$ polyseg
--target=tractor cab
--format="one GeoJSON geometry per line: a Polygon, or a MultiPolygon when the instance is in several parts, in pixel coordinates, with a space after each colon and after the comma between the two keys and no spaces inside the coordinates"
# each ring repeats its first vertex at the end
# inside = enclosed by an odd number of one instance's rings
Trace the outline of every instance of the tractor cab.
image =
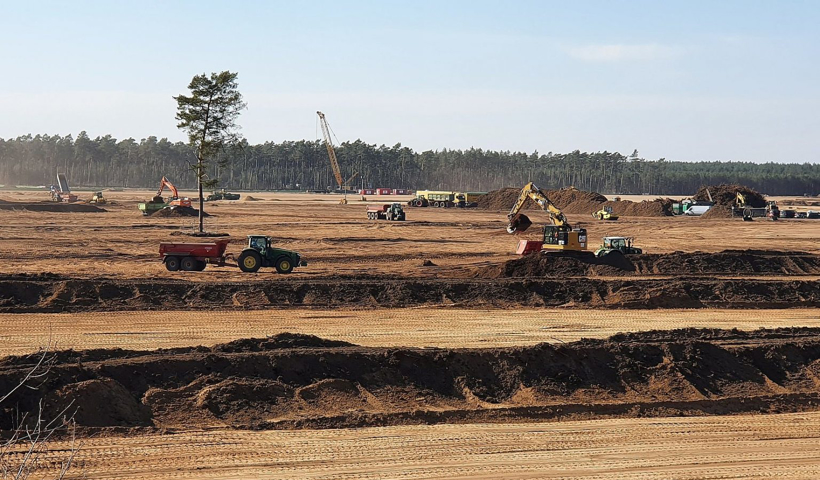
{"type": "Polygon", "coordinates": [[[603,244],[596,250],[595,255],[600,257],[616,251],[624,255],[631,254],[639,254],[643,253],[641,248],[633,247],[633,237],[603,237],[603,244]]]}
{"type": "Polygon", "coordinates": [[[268,236],[252,235],[248,237],[248,247],[257,251],[262,254],[270,247],[271,243],[271,238],[268,236]]]}

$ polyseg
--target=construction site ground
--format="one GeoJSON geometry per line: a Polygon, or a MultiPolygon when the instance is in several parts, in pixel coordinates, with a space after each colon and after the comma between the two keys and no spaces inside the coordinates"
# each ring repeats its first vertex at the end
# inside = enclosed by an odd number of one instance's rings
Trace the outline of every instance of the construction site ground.
{"type": "MultiPolygon", "coordinates": [[[[820,477],[820,260],[820,221],[621,217],[617,222],[600,222],[587,215],[569,215],[570,222],[588,229],[591,247],[605,235],[633,236],[646,253],[631,272],[566,263],[522,265],[513,251],[519,238],[536,239],[547,214],[527,212],[536,225],[522,236],[505,233],[506,211],[408,208],[406,222],[367,221],[365,204],[395,202],[395,197],[361,199],[349,194],[349,205],[337,205],[339,195],[243,192],[243,200],[208,203],[207,229],[231,235],[230,252],[239,253],[248,234],[268,234],[280,246],[297,251],[310,263],[285,278],[272,269],[245,275],[237,267],[208,268],[203,272],[167,272],[156,254],[159,241],[208,241],[188,236],[197,220],[190,217],[143,217],[136,207],[150,192],[106,192],[105,212],[58,212],[0,208],[0,388],[24,369],[25,360],[6,356],[28,354],[46,345],[60,352],[53,382],[44,392],[49,408],[70,397],[89,403],[99,393],[119,410],[100,404],[98,416],[81,411],[81,442],[70,478],[811,478],[820,477]],[[571,376],[529,366],[563,364],[571,376]],[[752,249],[750,254],[719,252],[752,249]]],[[[48,198],[46,192],[4,190],[0,200],[29,205],[48,198]]],[[[57,461],[69,439],[60,439],[49,454],[57,461]]],[[[52,475],[54,465],[44,461],[40,477],[52,475]]]]}

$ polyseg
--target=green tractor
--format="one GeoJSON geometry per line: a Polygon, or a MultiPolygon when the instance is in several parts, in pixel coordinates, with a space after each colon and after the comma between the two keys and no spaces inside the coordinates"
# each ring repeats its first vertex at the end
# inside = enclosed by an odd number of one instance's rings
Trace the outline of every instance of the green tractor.
{"type": "Polygon", "coordinates": [[[603,237],[603,243],[595,252],[595,256],[599,258],[614,254],[617,255],[622,255],[639,254],[643,253],[642,249],[633,246],[633,237],[603,237]]]}
{"type": "Polygon", "coordinates": [[[238,200],[241,198],[240,194],[230,193],[224,187],[220,190],[216,190],[205,199],[205,201],[233,200],[238,200]]]}
{"type": "Polygon", "coordinates": [[[255,273],[262,267],[275,267],[278,273],[283,274],[291,273],[292,269],[301,266],[306,266],[307,262],[301,259],[301,256],[297,253],[289,250],[273,247],[271,244],[271,237],[262,235],[248,235],[248,245],[240,254],[238,258],[238,262],[240,269],[244,272],[255,273]]]}

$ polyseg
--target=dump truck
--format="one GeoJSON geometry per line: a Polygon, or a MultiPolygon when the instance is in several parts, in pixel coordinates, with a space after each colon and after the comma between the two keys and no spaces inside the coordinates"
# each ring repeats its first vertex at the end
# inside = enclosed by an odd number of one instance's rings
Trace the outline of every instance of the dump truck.
{"type": "Polygon", "coordinates": [[[404,221],[405,219],[405,213],[400,203],[391,203],[393,204],[375,205],[368,205],[366,210],[368,219],[373,220],[404,221]]]}
{"type": "Polygon", "coordinates": [[[238,200],[241,198],[241,194],[230,193],[224,188],[220,189],[222,190],[213,191],[213,193],[208,196],[205,201],[233,200],[238,200]]]}
{"type": "MultiPolygon", "coordinates": [[[[228,260],[234,258],[232,254],[225,253],[231,239],[219,239],[211,242],[197,243],[178,243],[166,242],[160,243],[159,252],[167,271],[203,271],[208,264],[216,266],[226,266],[228,260]]],[[[248,235],[248,245],[242,250],[237,258],[237,265],[243,272],[252,273],[256,272],[263,267],[273,267],[281,274],[291,273],[294,268],[308,265],[298,253],[273,246],[271,237],[263,235],[248,235]]]]}
{"type": "Polygon", "coordinates": [[[408,202],[408,206],[421,207],[430,207],[443,208],[462,207],[466,206],[466,202],[464,194],[456,192],[446,191],[428,191],[425,190],[416,192],[416,197],[408,202]]]}

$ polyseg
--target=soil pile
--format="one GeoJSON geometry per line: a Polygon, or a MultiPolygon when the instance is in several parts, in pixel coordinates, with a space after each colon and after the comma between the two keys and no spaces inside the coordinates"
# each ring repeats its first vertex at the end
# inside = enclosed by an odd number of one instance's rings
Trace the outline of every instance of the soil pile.
{"type": "Polygon", "coordinates": [[[243,196],[243,201],[246,202],[251,202],[260,201],[260,199],[258,199],[252,196],[248,195],[244,197],[243,196]]]}
{"type": "MultiPolygon", "coordinates": [[[[708,273],[697,277],[669,273],[671,277],[631,279],[621,271],[618,279],[567,275],[540,275],[512,278],[497,274],[495,278],[445,278],[425,279],[413,278],[345,277],[310,280],[299,278],[237,282],[195,282],[162,278],[128,280],[105,278],[56,278],[22,275],[0,275],[0,313],[49,313],[128,310],[147,310],[280,308],[284,306],[327,307],[403,307],[423,305],[453,305],[469,307],[492,306],[500,307],[531,306],[539,307],[570,306],[589,308],[769,308],[820,307],[820,282],[811,279],[771,280],[764,276],[756,278],[720,278],[708,273]]],[[[632,258],[637,273],[649,268],[632,258]]],[[[596,268],[607,268],[602,275],[615,271],[609,266],[596,268]]],[[[567,271],[577,267],[570,265],[563,267],[567,271]]]]}
{"type": "MultiPolygon", "coordinates": [[[[81,427],[129,427],[150,426],[164,428],[224,425],[241,428],[324,428],[476,421],[530,421],[551,418],[694,415],[778,410],[787,411],[817,410],[820,397],[816,376],[820,358],[820,329],[798,328],[749,332],[693,329],[638,333],[558,345],[544,344],[527,347],[468,349],[369,348],[290,336],[283,344],[278,338],[241,340],[228,347],[224,345],[143,352],[116,350],[58,353],[45,381],[16,391],[3,406],[0,430],[12,428],[12,409],[35,413],[41,398],[47,398],[47,412],[57,412],[74,402],[81,407],[76,420],[81,427]]],[[[29,371],[31,358],[9,357],[0,360],[0,389],[7,392],[29,371]]]]}
{"type": "Polygon", "coordinates": [[[590,253],[583,256],[572,256],[555,253],[527,255],[501,264],[479,268],[474,271],[474,277],[492,279],[522,277],[622,276],[627,275],[673,275],[678,276],[737,275],[749,276],[764,275],[820,275],[820,256],[802,252],[784,252],[753,250],[727,250],[719,253],[691,252],[676,252],[669,254],[646,254],[622,256],[618,254],[597,258],[590,253]]]}
{"type": "MultiPolygon", "coordinates": [[[[635,202],[629,201],[608,201],[606,197],[598,193],[579,190],[572,187],[567,187],[557,190],[547,190],[542,192],[560,209],[566,214],[591,214],[600,210],[606,206],[611,206],[616,214],[626,216],[671,216],[671,206],[673,202],[671,199],[658,199],[650,201],[635,202]]],[[[492,210],[508,210],[512,208],[521,193],[521,189],[511,188],[505,188],[492,191],[480,197],[477,201],[477,208],[492,210]]],[[[531,199],[527,199],[523,208],[527,210],[540,210],[539,206],[531,199]]]]}
{"type": "Polygon", "coordinates": [[[46,201],[40,202],[13,202],[0,200],[0,210],[23,210],[37,212],[76,213],[99,213],[108,211],[104,209],[91,204],[79,203],[50,202],[46,201]]]}
{"type": "Polygon", "coordinates": [[[736,205],[737,193],[741,193],[746,197],[747,206],[754,208],[761,208],[766,206],[766,200],[760,193],[746,186],[735,184],[719,184],[721,185],[704,186],[699,189],[692,198],[693,200],[708,202],[710,193],[715,206],[732,207],[736,205]]]}
{"type": "MultiPolygon", "coordinates": [[[[199,217],[199,210],[192,207],[177,207],[175,208],[164,208],[154,213],[152,216],[157,217],[169,218],[178,217],[199,217]]],[[[206,212],[202,215],[206,217],[212,216],[206,212]]]]}

